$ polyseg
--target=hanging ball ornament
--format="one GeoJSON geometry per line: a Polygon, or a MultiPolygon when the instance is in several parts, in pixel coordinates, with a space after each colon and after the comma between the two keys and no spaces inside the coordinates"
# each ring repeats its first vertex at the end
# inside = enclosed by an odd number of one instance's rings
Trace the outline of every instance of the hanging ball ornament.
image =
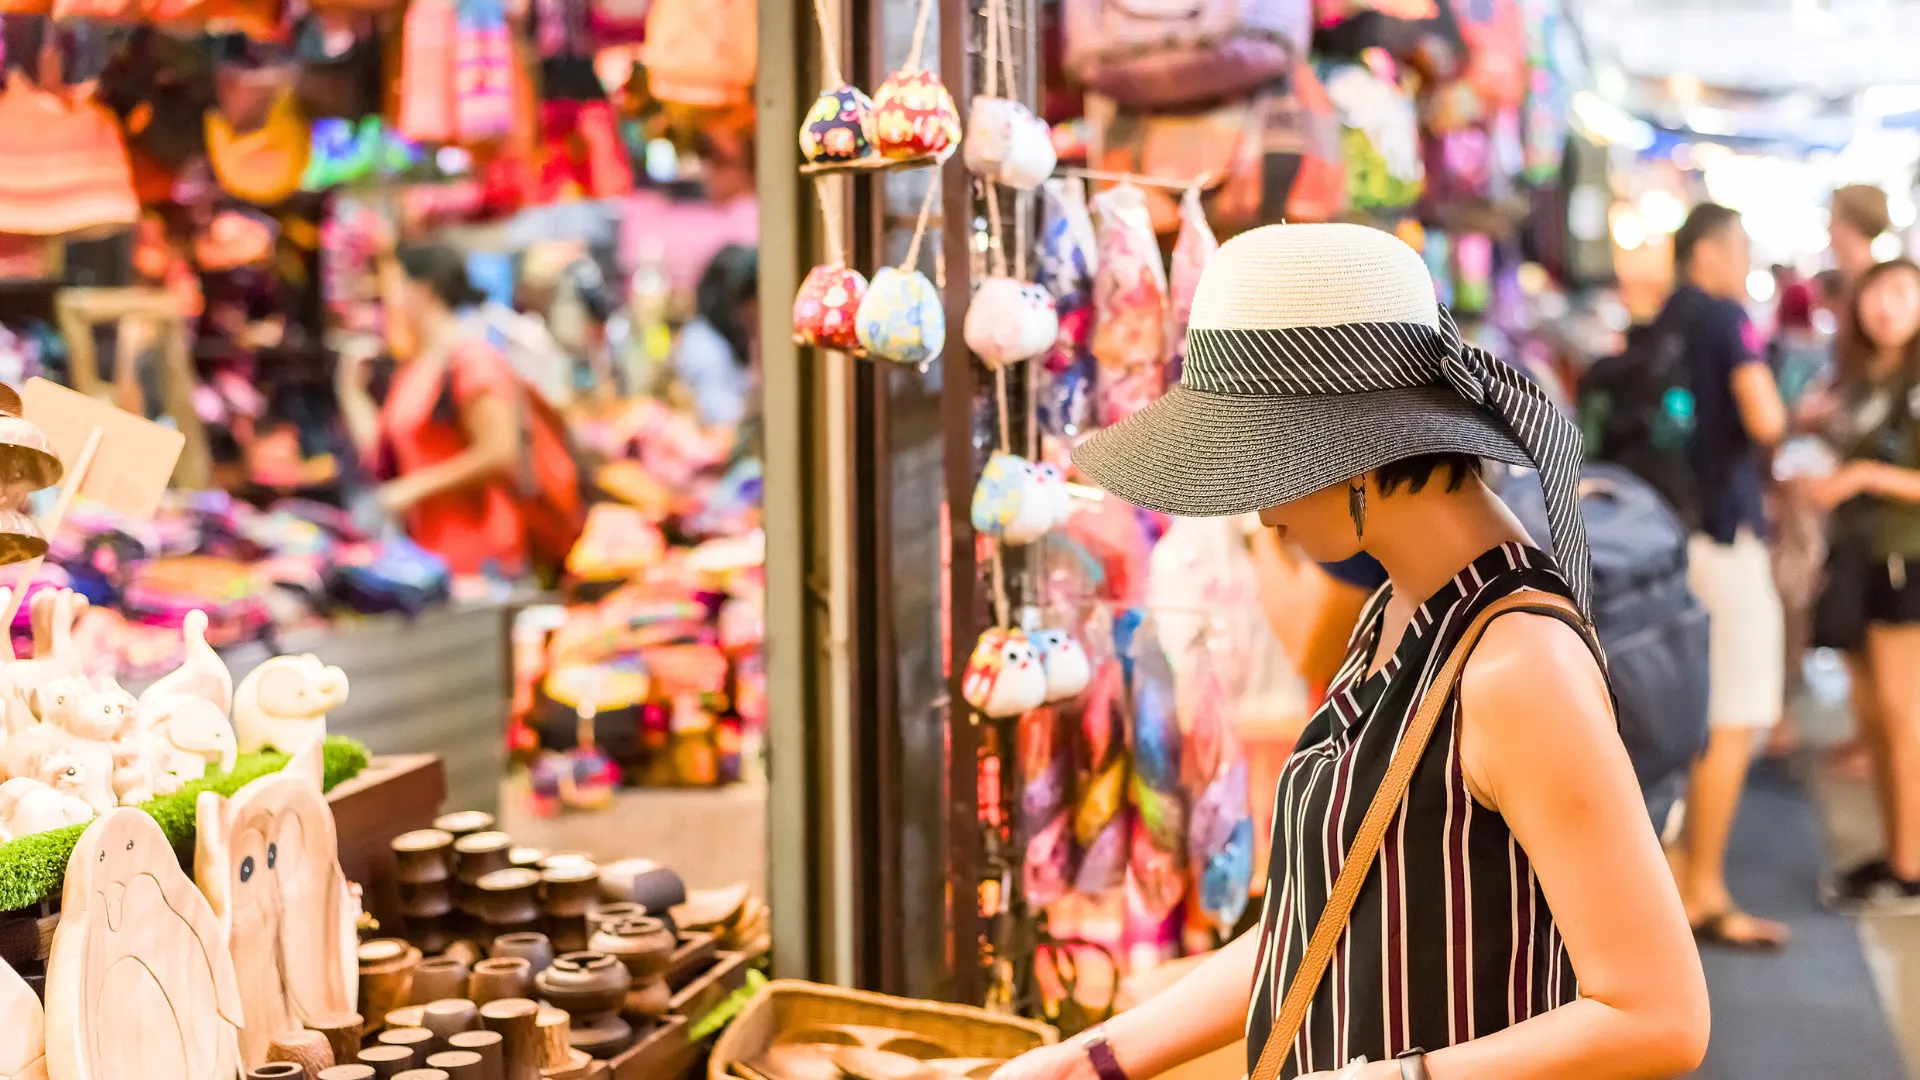
{"type": "Polygon", "coordinates": [[[800,130],[799,144],[803,158],[809,163],[851,162],[866,158],[872,151],[874,104],[864,93],[849,84],[822,92],[812,105],[800,130]]]}

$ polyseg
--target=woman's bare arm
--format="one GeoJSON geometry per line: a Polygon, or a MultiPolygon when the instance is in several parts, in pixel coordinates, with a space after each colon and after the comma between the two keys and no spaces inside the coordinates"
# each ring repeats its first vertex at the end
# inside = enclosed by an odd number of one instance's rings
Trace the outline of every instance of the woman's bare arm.
{"type": "Polygon", "coordinates": [[[520,418],[517,403],[503,393],[486,392],[462,405],[462,426],[471,439],[466,449],[452,458],[405,475],[382,487],[382,499],[391,512],[401,513],[430,496],[511,475],[516,468],[521,448],[520,418]]]}
{"type": "Polygon", "coordinates": [[[1435,1080],[1498,1076],[1508,1080],[1577,1076],[1585,1080],[1653,1080],[1690,1073],[1705,1053],[1709,1023],[1706,986],[1695,943],[1609,707],[1604,683],[1585,645],[1571,628],[1549,617],[1515,613],[1493,622],[1462,675],[1461,761],[1473,797],[1501,812],[1537,874],[1579,979],[1580,999],[1490,1036],[1431,1053],[1427,1062],[1435,1080]]]}
{"type": "Polygon", "coordinates": [[[1178,1065],[1230,1045],[1243,1037],[1250,999],[1259,934],[1257,930],[1241,935],[1164,991],[1107,1022],[1103,1030],[1119,1064],[1130,1078],[1151,1078],[1178,1065]]]}

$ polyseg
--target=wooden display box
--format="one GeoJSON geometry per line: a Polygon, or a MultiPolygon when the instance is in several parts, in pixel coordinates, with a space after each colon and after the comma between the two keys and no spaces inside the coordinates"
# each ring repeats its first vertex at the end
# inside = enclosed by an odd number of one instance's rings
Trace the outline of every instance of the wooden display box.
{"type": "MultiPolygon", "coordinates": [[[[387,891],[392,891],[389,840],[403,832],[428,826],[441,811],[446,789],[444,768],[438,756],[429,754],[375,757],[359,775],[338,785],[326,796],[335,816],[343,871],[349,880],[364,884],[363,906],[378,918],[397,918],[397,897],[383,897],[374,883],[385,881],[387,891]]],[[[0,958],[20,972],[36,972],[47,956],[58,917],[52,898],[37,906],[0,914],[0,958]]],[[[186,851],[184,865],[191,865],[192,851],[186,851]]]]}

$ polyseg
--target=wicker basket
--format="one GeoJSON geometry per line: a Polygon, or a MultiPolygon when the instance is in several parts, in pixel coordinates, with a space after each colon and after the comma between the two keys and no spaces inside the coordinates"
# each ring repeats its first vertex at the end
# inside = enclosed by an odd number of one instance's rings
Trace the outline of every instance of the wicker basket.
{"type": "Polygon", "coordinates": [[[708,1080],[734,1080],[730,1068],[736,1063],[756,1060],[784,1034],[829,1025],[858,1025],[902,1029],[942,1045],[958,1057],[1011,1058],[1036,1047],[1058,1041],[1055,1028],[1042,1023],[952,1004],[899,998],[795,980],[771,981],[751,1000],[719,1037],[709,1059],[708,1080]]]}

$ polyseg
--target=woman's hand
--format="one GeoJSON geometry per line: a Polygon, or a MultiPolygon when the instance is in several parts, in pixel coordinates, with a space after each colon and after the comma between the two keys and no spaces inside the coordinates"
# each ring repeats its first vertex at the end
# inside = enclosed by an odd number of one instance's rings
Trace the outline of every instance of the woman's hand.
{"type": "Polygon", "coordinates": [[[1009,1061],[992,1074],[991,1080],[1098,1080],[1090,1058],[1077,1039],[1037,1048],[1009,1061]]]}
{"type": "Polygon", "coordinates": [[[1876,492],[1879,463],[1856,460],[1848,462],[1827,476],[1805,479],[1803,490],[1812,503],[1822,509],[1829,510],[1862,494],[1876,492]]]}
{"type": "Polygon", "coordinates": [[[381,485],[376,492],[376,498],[383,511],[396,520],[401,518],[422,500],[426,493],[419,484],[409,477],[404,476],[381,485]]]}

